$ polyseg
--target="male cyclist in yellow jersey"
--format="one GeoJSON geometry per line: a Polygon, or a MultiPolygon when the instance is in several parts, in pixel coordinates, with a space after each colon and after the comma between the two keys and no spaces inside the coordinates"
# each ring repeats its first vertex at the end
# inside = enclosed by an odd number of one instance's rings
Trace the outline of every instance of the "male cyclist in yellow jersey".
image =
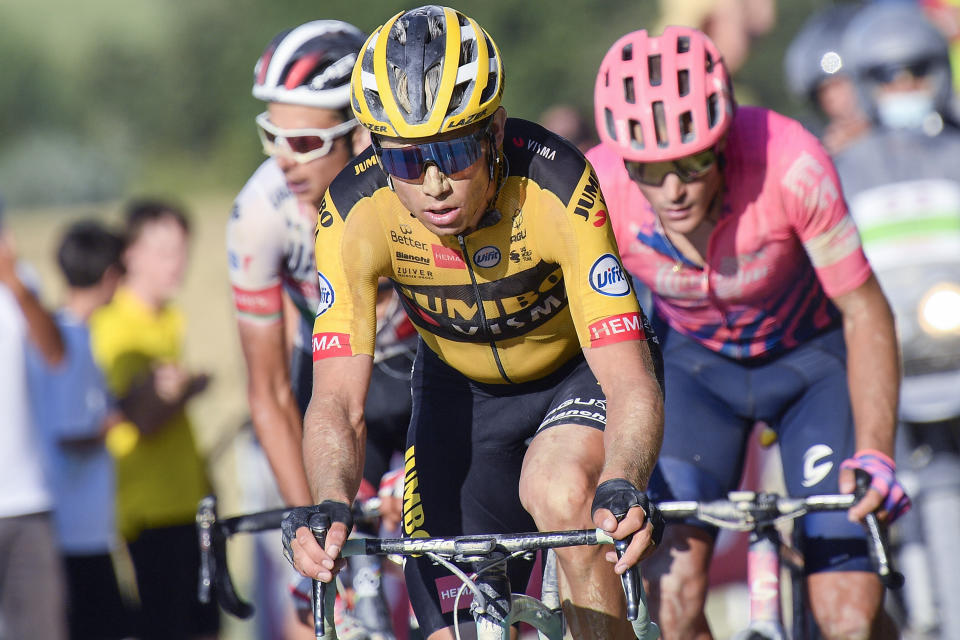
{"type": "MultiPolygon", "coordinates": [[[[658,517],[643,493],[662,437],[662,395],[653,363],[657,350],[624,273],[593,169],[572,145],[530,121],[508,120],[502,107],[503,71],[497,46],[475,21],[452,9],[430,5],[395,15],[368,39],[353,71],[351,104],[360,122],[373,133],[373,146],[359,156],[332,182],[318,215],[317,254],[321,298],[313,334],[314,387],[304,426],[304,457],[315,506],[293,510],[284,523],[284,543],[289,558],[302,574],[330,582],[350,522],[347,505],[357,489],[363,464],[363,410],[376,328],[374,306],[378,276],[391,279],[422,339],[413,372],[413,415],[407,441],[404,516],[404,532],[412,537],[602,526],[618,538],[637,533],[622,560],[594,548],[570,548],[558,553],[569,592],[564,594],[566,616],[574,637],[625,638],[631,633],[617,576],[652,549],[658,517]],[[305,525],[313,512],[325,512],[334,521],[322,550],[305,525]]],[[[449,575],[423,557],[406,563],[407,586],[423,633],[430,638],[451,638],[454,600],[449,594],[449,575]]],[[[522,590],[530,564],[517,562],[511,570],[511,584],[522,590]]]]}

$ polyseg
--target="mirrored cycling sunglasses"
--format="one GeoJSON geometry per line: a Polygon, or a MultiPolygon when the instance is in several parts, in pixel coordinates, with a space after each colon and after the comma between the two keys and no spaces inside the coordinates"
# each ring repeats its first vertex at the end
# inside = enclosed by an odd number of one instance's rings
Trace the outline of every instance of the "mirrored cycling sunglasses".
{"type": "Polygon", "coordinates": [[[264,153],[268,155],[285,155],[292,158],[299,163],[306,163],[329,154],[336,139],[348,134],[356,127],[357,121],[353,119],[326,129],[313,128],[293,129],[281,129],[269,121],[268,115],[265,111],[256,117],[257,131],[262,144],[264,153]]]}
{"type": "Polygon", "coordinates": [[[487,139],[488,129],[484,128],[472,134],[448,140],[407,146],[399,148],[383,148],[377,140],[372,143],[379,158],[380,164],[385,172],[401,180],[418,182],[422,180],[427,163],[432,162],[446,175],[452,175],[471,167],[483,154],[483,141],[487,139]]]}
{"type": "Polygon", "coordinates": [[[660,186],[668,174],[675,173],[682,182],[689,183],[704,176],[714,165],[717,161],[718,155],[712,148],[701,152],[672,161],[645,163],[624,160],[624,164],[630,177],[637,182],[650,186],[660,186]]]}

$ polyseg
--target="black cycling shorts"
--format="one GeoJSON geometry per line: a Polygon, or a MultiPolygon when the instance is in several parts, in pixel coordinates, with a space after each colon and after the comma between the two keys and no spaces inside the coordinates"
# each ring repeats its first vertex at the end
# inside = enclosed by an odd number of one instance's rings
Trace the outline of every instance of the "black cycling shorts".
{"type": "MultiPolygon", "coordinates": [[[[605,394],[581,354],[553,373],[542,379],[520,384],[484,384],[472,381],[444,363],[422,342],[413,368],[413,413],[407,439],[404,503],[404,534],[415,537],[536,531],[532,517],[523,509],[518,495],[522,463],[529,441],[542,429],[562,424],[574,424],[604,430],[606,419],[605,394]]],[[[424,636],[453,624],[454,597],[461,581],[423,556],[406,560],[405,570],[407,588],[424,636]]],[[[512,590],[522,592],[526,588],[533,563],[515,559],[509,565],[512,590]]],[[[460,599],[460,622],[469,622],[469,592],[460,599]]]]}

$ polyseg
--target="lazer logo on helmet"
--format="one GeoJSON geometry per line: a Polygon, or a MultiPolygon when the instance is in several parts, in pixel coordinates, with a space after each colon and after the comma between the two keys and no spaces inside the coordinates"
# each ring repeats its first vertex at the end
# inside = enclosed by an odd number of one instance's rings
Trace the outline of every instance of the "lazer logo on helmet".
{"type": "Polygon", "coordinates": [[[597,292],[607,296],[624,296],[630,292],[630,285],[620,261],[613,255],[608,253],[597,259],[592,266],[589,273],[590,286],[597,292]]]}
{"type": "Polygon", "coordinates": [[[501,259],[501,252],[496,246],[488,245],[478,250],[474,253],[473,260],[474,264],[478,267],[484,268],[488,268],[498,265],[501,259]]]}
{"type": "Polygon", "coordinates": [[[316,315],[319,316],[326,312],[333,306],[335,299],[335,292],[331,283],[322,273],[318,271],[319,293],[319,301],[316,315]]]}

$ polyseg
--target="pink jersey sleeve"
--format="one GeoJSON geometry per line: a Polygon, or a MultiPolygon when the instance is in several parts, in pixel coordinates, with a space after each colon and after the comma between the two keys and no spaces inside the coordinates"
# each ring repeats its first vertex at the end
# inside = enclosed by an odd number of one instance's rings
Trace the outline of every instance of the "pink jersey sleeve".
{"type": "Polygon", "coordinates": [[[794,121],[783,118],[790,130],[785,132],[787,143],[778,145],[781,150],[779,162],[784,210],[802,243],[828,296],[834,297],[853,291],[870,277],[871,269],[863,251],[858,231],[848,210],[833,163],[817,139],[794,121]]]}

